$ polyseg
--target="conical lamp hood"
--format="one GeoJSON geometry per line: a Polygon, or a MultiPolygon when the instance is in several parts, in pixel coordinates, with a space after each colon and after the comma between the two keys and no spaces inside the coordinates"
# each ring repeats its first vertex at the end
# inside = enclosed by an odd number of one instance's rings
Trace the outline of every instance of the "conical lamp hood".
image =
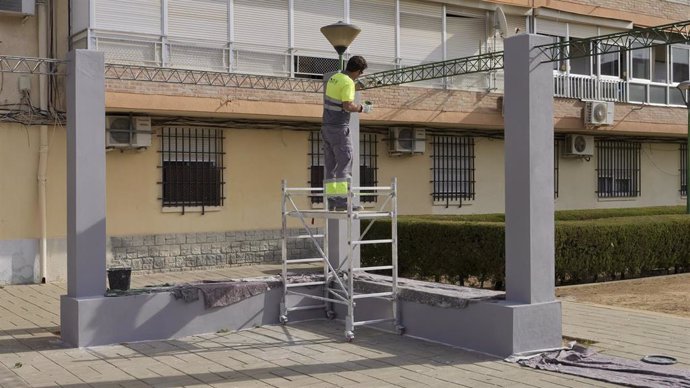
{"type": "Polygon", "coordinates": [[[337,23],[325,26],[320,29],[321,32],[341,56],[344,53],[352,42],[362,30],[357,26],[339,21],[337,23]]]}

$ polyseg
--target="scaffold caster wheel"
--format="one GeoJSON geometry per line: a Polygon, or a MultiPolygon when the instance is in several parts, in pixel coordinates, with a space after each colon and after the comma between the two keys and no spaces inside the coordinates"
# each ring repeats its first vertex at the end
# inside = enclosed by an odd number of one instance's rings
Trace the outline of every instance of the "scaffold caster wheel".
{"type": "Polygon", "coordinates": [[[405,330],[406,330],[404,326],[400,325],[396,325],[395,329],[397,334],[402,336],[403,335],[405,334],[405,330]]]}
{"type": "Polygon", "coordinates": [[[328,320],[332,320],[336,318],[337,315],[335,311],[331,310],[327,310],[329,311],[326,311],[326,316],[328,320]]]}
{"type": "Polygon", "coordinates": [[[354,338],[355,337],[353,332],[351,331],[346,331],[345,334],[345,338],[347,342],[353,342],[354,338]]]}
{"type": "Polygon", "coordinates": [[[288,321],[288,317],[286,315],[282,315],[279,317],[279,321],[281,325],[286,325],[288,321]]]}

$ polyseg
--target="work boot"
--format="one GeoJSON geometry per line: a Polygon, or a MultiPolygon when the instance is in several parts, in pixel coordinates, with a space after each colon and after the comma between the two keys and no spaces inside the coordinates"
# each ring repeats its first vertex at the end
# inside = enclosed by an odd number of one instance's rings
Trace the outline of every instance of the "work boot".
{"type": "MultiPolygon", "coordinates": [[[[328,211],[347,211],[347,199],[340,197],[333,197],[328,199],[328,211]]],[[[359,211],[363,210],[363,207],[359,205],[353,205],[352,210],[355,211],[359,211]]]]}

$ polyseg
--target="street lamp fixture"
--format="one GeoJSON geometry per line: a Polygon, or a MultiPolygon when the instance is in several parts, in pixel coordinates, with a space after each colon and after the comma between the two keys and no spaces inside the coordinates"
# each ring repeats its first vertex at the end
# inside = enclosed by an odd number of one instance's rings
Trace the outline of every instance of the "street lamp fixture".
{"type": "Polygon", "coordinates": [[[688,190],[690,187],[690,101],[688,98],[688,92],[690,89],[690,80],[685,80],[687,81],[680,82],[677,86],[681,94],[686,106],[688,113],[688,133],[686,152],[686,213],[690,215],[690,191],[688,190]]]}
{"type": "Polygon", "coordinates": [[[337,23],[325,26],[320,29],[322,33],[335,49],[339,56],[339,65],[341,72],[343,69],[343,54],[361,31],[361,29],[355,25],[339,21],[337,23]]]}

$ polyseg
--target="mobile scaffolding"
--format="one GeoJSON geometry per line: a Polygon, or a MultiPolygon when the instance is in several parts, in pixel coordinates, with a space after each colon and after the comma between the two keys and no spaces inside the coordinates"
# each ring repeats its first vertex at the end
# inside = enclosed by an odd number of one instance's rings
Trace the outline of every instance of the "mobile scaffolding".
{"type": "Polygon", "coordinates": [[[289,312],[301,310],[324,309],[327,319],[334,319],[336,315],[333,304],[345,305],[347,313],[345,320],[345,339],[350,343],[354,338],[354,330],[356,326],[391,323],[398,334],[404,334],[404,328],[401,324],[397,303],[398,291],[397,212],[397,182],[394,177],[390,186],[369,186],[353,187],[350,183],[347,198],[347,211],[328,211],[327,200],[323,188],[289,188],[285,180],[282,181],[282,268],[283,292],[280,310],[280,322],[287,325],[289,312]],[[337,264],[332,263],[329,259],[327,220],[346,220],[346,229],[347,255],[337,264]],[[359,252],[360,246],[370,244],[391,244],[391,265],[363,267],[355,266],[354,254],[359,252]],[[369,293],[354,290],[354,273],[389,270],[392,278],[390,291],[369,293]],[[378,319],[357,321],[355,317],[356,301],[365,298],[382,299],[391,302],[391,317],[378,319]],[[323,276],[318,279],[290,283],[288,270],[290,265],[321,262],[323,266],[323,276]],[[301,239],[311,241],[319,257],[307,258],[288,258],[288,243],[289,239],[301,239]],[[391,219],[391,237],[387,239],[365,239],[367,233],[378,219],[391,219]],[[303,198],[297,199],[294,197],[323,197],[324,210],[311,208],[311,201],[307,200],[306,205],[309,209],[303,210],[296,204],[305,202],[303,198]],[[354,206],[362,196],[370,197],[376,196],[377,200],[375,206],[366,210],[357,210],[354,206]],[[289,217],[297,218],[301,224],[300,233],[289,236],[287,224],[289,217]],[[299,305],[289,303],[289,295],[318,300],[319,304],[299,305]],[[360,220],[372,220],[361,234],[354,236],[354,223],[360,220]],[[323,295],[316,295],[298,291],[302,287],[323,286],[323,295]],[[306,219],[322,219],[326,221],[321,234],[318,230],[318,226],[310,225],[306,219]]]}

